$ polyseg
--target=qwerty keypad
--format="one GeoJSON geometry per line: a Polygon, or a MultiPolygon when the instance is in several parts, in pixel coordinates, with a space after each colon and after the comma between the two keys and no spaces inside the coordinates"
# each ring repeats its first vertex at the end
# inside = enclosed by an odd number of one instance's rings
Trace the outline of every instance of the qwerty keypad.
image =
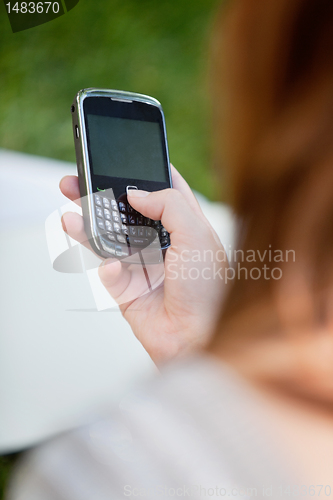
{"type": "Polygon", "coordinates": [[[153,242],[158,234],[161,247],[163,248],[170,245],[170,238],[169,234],[163,226],[160,221],[155,221],[142,215],[133,209],[128,203],[122,202],[117,203],[115,199],[98,194],[94,194],[94,199],[96,219],[100,233],[102,245],[105,251],[119,257],[129,255],[128,247],[144,248],[153,242]]]}

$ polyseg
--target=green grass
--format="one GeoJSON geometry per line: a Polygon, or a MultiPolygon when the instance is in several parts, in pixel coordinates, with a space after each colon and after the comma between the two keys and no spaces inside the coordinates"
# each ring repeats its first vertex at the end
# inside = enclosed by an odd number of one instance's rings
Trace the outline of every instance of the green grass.
{"type": "Polygon", "coordinates": [[[211,198],[216,196],[214,177],[211,171],[211,149],[207,71],[208,67],[209,41],[217,0],[81,0],[77,7],[65,15],[47,24],[14,34],[11,31],[3,3],[0,4],[0,41],[2,49],[0,56],[0,147],[71,161],[75,161],[71,128],[70,105],[74,96],[79,89],[93,86],[129,90],[148,94],[160,99],[165,110],[171,160],[186,178],[191,186],[211,198]]]}
{"type": "Polygon", "coordinates": [[[0,457],[0,500],[3,500],[5,497],[5,493],[7,484],[10,477],[11,472],[20,454],[12,454],[14,455],[9,455],[4,457],[0,457]]]}

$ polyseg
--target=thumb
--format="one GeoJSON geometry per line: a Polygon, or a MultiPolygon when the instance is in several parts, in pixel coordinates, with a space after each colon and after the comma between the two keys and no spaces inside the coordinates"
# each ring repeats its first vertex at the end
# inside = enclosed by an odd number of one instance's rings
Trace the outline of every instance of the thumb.
{"type": "Polygon", "coordinates": [[[193,211],[184,197],[178,190],[170,188],[168,189],[152,192],[137,190],[130,190],[128,193],[128,200],[132,207],[143,215],[154,220],[160,220],[168,232],[173,235],[174,245],[176,236],[192,235],[194,230],[197,234],[199,228],[202,224],[199,218],[193,211]]]}

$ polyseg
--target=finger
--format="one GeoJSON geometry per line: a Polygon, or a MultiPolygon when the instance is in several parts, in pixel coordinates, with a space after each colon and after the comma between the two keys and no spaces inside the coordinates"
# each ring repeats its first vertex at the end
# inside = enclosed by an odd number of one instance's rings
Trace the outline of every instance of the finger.
{"type": "Polygon", "coordinates": [[[149,286],[142,266],[136,265],[126,267],[121,262],[108,259],[99,268],[99,276],[102,283],[110,294],[115,300],[124,314],[133,301],[150,292],[149,286]]]}
{"type": "Polygon", "coordinates": [[[205,217],[198,202],[189,185],[177,170],[172,164],[170,164],[172,177],[173,188],[174,188],[181,192],[184,197],[192,209],[197,215],[201,217],[205,217]]]}
{"type": "Polygon", "coordinates": [[[112,259],[106,259],[99,268],[98,273],[101,281],[104,286],[113,298],[119,303],[120,298],[128,287],[131,279],[131,273],[120,261],[116,261],[112,259]]]}
{"type": "Polygon", "coordinates": [[[209,221],[203,212],[200,205],[195,196],[189,185],[181,175],[171,163],[171,169],[172,175],[173,187],[182,193],[185,198],[188,202],[192,209],[209,227],[216,241],[219,241],[219,238],[216,232],[211,225],[209,221]]]}
{"type": "MultiPolygon", "coordinates": [[[[148,291],[149,289],[143,272],[140,266],[136,266],[135,273],[137,279],[132,279],[132,272],[130,268],[119,261],[111,258],[103,262],[98,271],[102,283],[110,294],[116,301],[119,305],[123,313],[129,303],[148,291]]],[[[88,249],[92,251],[91,247],[87,238],[84,228],[83,218],[78,213],[67,212],[62,217],[62,224],[65,231],[68,235],[83,245],[88,249]]]]}
{"type": "Polygon", "coordinates": [[[68,175],[61,179],[60,184],[59,182],[59,187],[62,193],[69,199],[74,202],[79,206],[81,206],[80,194],[79,187],[78,176],[68,175]]]}
{"type": "Polygon", "coordinates": [[[78,242],[82,244],[87,248],[92,251],[92,249],[90,245],[86,234],[84,228],[84,224],[82,216],[76,213],[72,212],[68,212],[63,215],[61,219],[63,230],[72,238],[78,242]]]}
{"type": "Polygon", "coordinates": [[[194,237],[198,239],[198,232],[202,231],[207,233],[208,226],[194,212],[183,195],[177,189],[167,189],[150,193],[145,191],[137,190],[129,190],[128,197],[130,203],[134,208],[145,216],[155,220],[161,220],[163,225],[172,236],[172,244],[175,245],[187,241],[186,246],[192,241],[194,237]]]}

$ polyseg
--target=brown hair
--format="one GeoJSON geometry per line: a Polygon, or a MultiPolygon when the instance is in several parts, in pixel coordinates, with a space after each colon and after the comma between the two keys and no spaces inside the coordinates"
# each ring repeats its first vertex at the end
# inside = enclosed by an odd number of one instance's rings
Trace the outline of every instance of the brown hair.
{"type": "Polygon", "coordinates": [[[228,324],[253,308],[260,311],[259,304],[274,303],[268,314],[252,315],[247,330],[261,333],[281,328],[281,324],[328,321],[331,308],[329,290],[333,282],[333,0],[232,0],[226,18],[224,12],[217,22],[213,54],[215,127],[218,132],[217,154],[219,163],[227,166],[230,200],[241,221],[237,248],[242,248],[244,257],[251,251],[259,252],[264,261],[249,262],[244,258],[241,264],[249,273],[253,267],[281,267],[282,279],[266,279],[263,273],[259,279],[246,278],[245,269],[232,282],[219,323],[216,337],[220,335],[228,324]],[[275,264],[271,257],[283,254],[291,249],[295,258],[275,264]],[[226,142],[220,141],[223,133],[226,142]]]}

